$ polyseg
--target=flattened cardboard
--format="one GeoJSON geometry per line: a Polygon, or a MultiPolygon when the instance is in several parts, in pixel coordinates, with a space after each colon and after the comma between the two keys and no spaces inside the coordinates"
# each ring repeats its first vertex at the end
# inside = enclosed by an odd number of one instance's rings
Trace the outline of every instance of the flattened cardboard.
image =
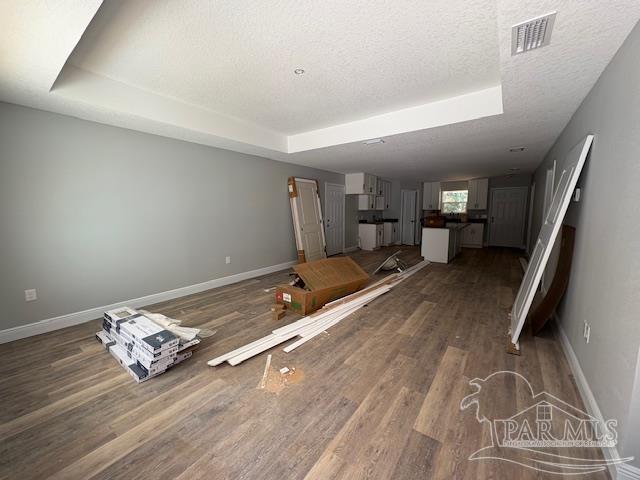
{"type": "Polygon", "coordinates": [[[323,259],[298,265],[293,267],[296,272],[303,280],[308,290],[284,284],[276,286],[276,303],[284,304],[289,308],[299,314],[307,315],[319,309],[327,303],[355,292],[363,288],[369,280],[368,274],[354,261],[348,257],[323,259]]]}
{"type": "Polygon", "coordinates": [[[308,290],[317,290],[355,281],[369,280],[368,274],[350,257],[338,257],[336,258],[328,258],[293,266],[293,269],[304,282],[308,290]]]}

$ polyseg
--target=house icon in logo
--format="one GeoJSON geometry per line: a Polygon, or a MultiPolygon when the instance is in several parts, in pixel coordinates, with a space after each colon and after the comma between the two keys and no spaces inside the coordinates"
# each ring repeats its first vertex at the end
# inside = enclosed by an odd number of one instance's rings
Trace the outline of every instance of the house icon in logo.
{"type": "Polygon", "coordinates": [[[491,444],[481,448],[470,456],[468,460],[501,460],[515,463],[534,470],[565,475],[587,474],[605,470],[608,465],[630,462],[632,458],[600,459],[602,448],[613,447],[617,444],[616,420],[609,420],[604,422],[553,395],[543,391],[536,394],[527,379],[517,372],[498,371],[483,379],[476,378],[468,382],[475,391],[463,398],[460,404],[461,411],[475,408],[475,415],[478,422],[486,424],[490,431],[491,444]],[[505,388],[517,392],[518,410],[514,412],[513,402],[495,401],[504,397],[505,388]],[[576,456],[576,451],[584,452],[584,448],[594,448],[593,456],[586,458],[576,456]]]}

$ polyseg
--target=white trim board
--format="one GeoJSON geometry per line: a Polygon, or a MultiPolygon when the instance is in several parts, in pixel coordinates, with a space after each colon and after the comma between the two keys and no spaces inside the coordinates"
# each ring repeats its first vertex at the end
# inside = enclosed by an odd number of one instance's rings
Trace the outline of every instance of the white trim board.
{"type": "MultiPolygon", "coordinates": [[[[555,328],[556,334],[566,358],[572,372],[581,397],[588,413],[594,417],[600,422],[604,423],[604,418],[589,385],[567,336],[562,327],[557,313],[554,312],[553,317],[555,321],[555,328]]],[[[613,480],[640,480],[640,469],[628,464],[622,464],[618,465],[608,465],[609,474],[613,480]]],[[[601,450],[606,460],[610,460],[616,458],[621,458],[616,447],[601,450]]]]}
{"type": "Polygon", "coordinates": [[[617,475],[616,480],[640,480],[640,468],[627,464],[617,465],[617,475]]]}
{"type": "Polygon", "coordinates": [[[105,311],[126,306],[135,308],[153,304],[228,285],[286,269],[298,263],[296,260],[287,262],[219,278],[196,284],[111,304],[47,319],[25,325],[14,327],[0,331],[0,344],[6,343],[83,323],[100,318],[105,311]]]}

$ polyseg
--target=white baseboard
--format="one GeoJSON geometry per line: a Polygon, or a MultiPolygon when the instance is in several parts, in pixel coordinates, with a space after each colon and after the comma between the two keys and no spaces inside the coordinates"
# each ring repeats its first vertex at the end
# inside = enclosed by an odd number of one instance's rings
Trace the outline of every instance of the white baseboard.
{"type": "Polygon", "coordinates": [[[43,320],[29,324],[6,329],[0,331],[0,344],[64,328],[82,323],[102,317],[105,311],[126,306],[135,308],[153,304],[231,284],[279,271],[289,268],[297,263],[297,260],[283,263],[207,281],[202,283],[179,288],[138,298],[107,305],[43,320]]]}
{"type": "Polygon", "coordinates": [[[343,253],[350,253],[359,250],[359,247],[357,246],[353,246],[349,247],[345,247],[343,251],[343,253]]]}
{"type": "MultiPolygon", "coordinates": [[[[556,329],[556,333],[568,362],[571,369],[577,386],[588,413],[604,424],[604,418],[582,370],[576,355],[562,326],[555,311],[553,315],[555,321],[556,329]]],[[[640,469],[628,464],[622,464],[618,465],[609,465],[608,467],[611,478],[615,480],[640,480],[640,469]]],[[[601,449],[606,460],[621,458],[617,449],[618,448],[601,449]]]]}

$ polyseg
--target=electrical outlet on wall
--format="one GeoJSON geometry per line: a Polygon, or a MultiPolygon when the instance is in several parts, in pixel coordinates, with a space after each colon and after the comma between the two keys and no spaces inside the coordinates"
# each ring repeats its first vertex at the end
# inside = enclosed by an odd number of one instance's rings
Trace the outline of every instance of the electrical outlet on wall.
{"type": "Polygon", "coordinates": [[[589,343],[590,339],[590,324],[585,321],[584,320],[583,336],[587,344],[589,343]]]}
{"type": "Polygon", "coordinates": [[[225,262],[226,264],[230,264],[231,262],[231,258],[230,256],[226,256],[225,258],[225,262]]]}
{"type": "Polygon", "coordinates": [[[25,301],[28,302],[37,300],[37,293],[36,289],[28,289],[24,291],[25,301]]]}

